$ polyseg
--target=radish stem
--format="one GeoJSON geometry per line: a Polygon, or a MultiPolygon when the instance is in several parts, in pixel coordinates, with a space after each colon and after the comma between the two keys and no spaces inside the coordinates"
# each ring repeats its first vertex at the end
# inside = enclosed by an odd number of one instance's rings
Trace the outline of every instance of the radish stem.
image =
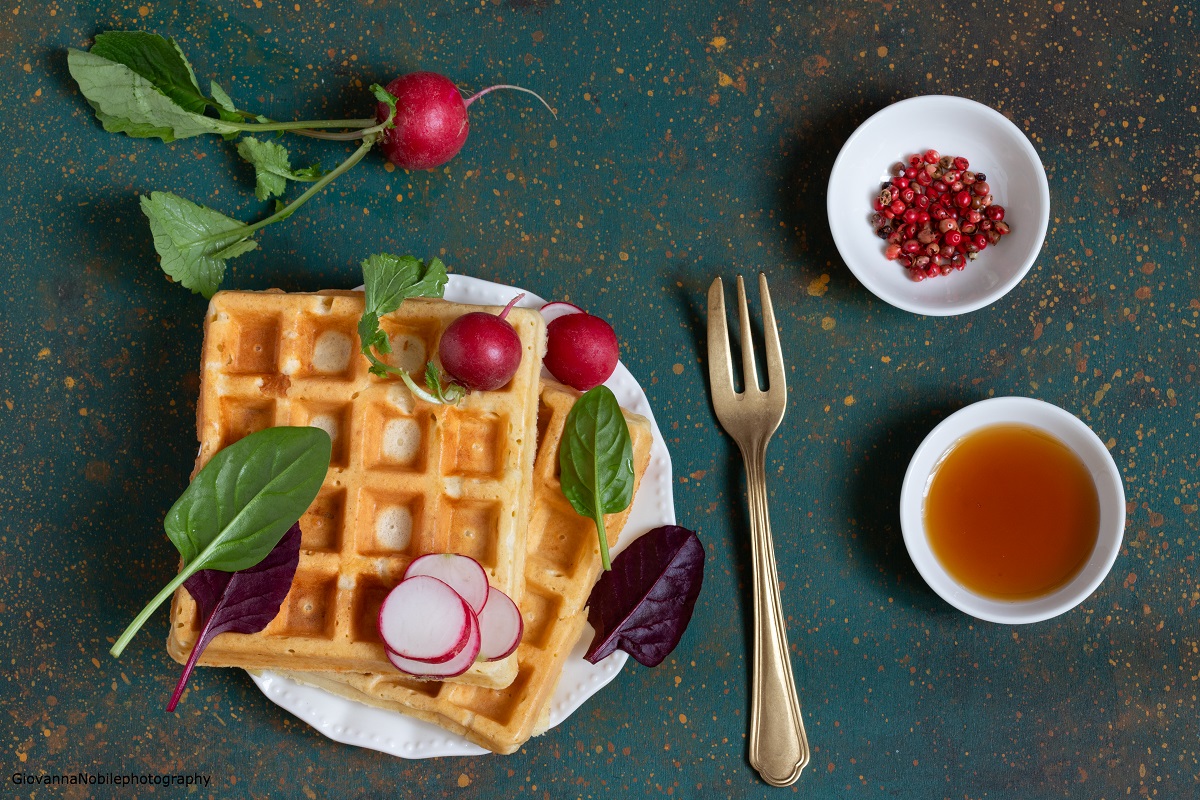
{"type": "Polygon", "coordinates": [[[239,130],[249,132],[288,131],[298,131],[320,128],[369,128],[375,126],[377,121],[374,117],[360,119],[330,120],[315,120],[284,122],[253,123],[247,122],[240,123],[234,122],[223,123],[239,130]]]}
{"type": "MultiPolygon", "coordinates": [[[[373,133],[369,138],[362,143],[355,152],[333,170],[325,174],[294,201],[281,210],[262,220],[232,232],[236,236],[246,238],[251,234],[269,225],[288,218],[301,206],[327,186],[332,181],[352,167],[365,156],[374,144],[375,138],[373,133]]],[[[200,244],[219,241],[228,243],[231,239],[231,231],[224,231],[196,240],[200,244]]]]}

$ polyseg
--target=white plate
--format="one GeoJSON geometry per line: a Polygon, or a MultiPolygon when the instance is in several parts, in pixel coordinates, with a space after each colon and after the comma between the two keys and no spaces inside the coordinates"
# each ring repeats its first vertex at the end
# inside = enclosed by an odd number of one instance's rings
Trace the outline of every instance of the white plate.
{"type": "Polygon", "coordinates": [[[1045,171],[1035,148],[1017,126],[992,108],[961,97],[933,95],[911,98],[888,106],[865,121],[844,144],[832,168],[827,195],[827,211],[831,233],[840,255],[859,281],[880,299],[912,313],[940,316],[968,313],[993,303],[1015,287],[1035,262],[1048,229],[1050,198],[1045,171]],[[918,282],[913,281],[905,268],[884,258],[885,243],[873,234],[870,218],[872,201],[893,164],[932,147],[942,154],[967,157],[973,170],[984,172],[996,202],[1004,207],[1012,232],[993,248],[987,248],[961,271],[918,282]]]}
{"type": "MultiPolygon", "coordinates": [[[[490,752],[434,725],[395,712],[370,707],[288,679],[269,671],[250,676],[267,698],[333,740],[411,759],[456,755],[482,755],[490,752]]],[[[650,463],[642,480],[623,534],[613,551],[615,555],[641,534],[657,526],[675,524],[670,456],[642,388],[623,364],[619,363],[613,375],[606,383],[623,407],[649,418],[653,435],[650,463]]],[[[565,665],[550,708],[550,725],[555,727],[618,675],[628,657],[619,650],[595,666],[582,658],[594,634],[589,624],[565,665]]],[[[451,273],[445,292],[445,299],[466,304],[503,305],[523,290],[451,273]]],[[[518,306],[537,309],[546,302],[528,291],[518,306]]]]}

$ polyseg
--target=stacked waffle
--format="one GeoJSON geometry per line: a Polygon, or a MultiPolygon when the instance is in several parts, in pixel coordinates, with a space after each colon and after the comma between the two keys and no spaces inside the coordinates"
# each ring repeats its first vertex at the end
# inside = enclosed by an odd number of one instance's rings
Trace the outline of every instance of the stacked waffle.
{"type": "MultiPolygon", "coordinates": [[[[333,457],[321,492],[302,520],[301,560],[291,590],[275,620],[258,634],[223,634],[213,639],[199,661],[203,665],[271,669],[350,698],[429,720],[496,752],[511,753],[540,728],[561,670],[586,621],[585,603],[600,570],[596,526],[574,512],[557,485],[558,448],[565,418],[579,393],[539,379],[545,331],[538,313],[516,308],[507,316],[520,338],[524,356],[513,380],[499,391],[472,393],[455,407],[417,401],[400,381],[370,376],[355,333],[364,297],[355,291],[306,294],[223,292],[213,297],[206,318],[198,410],[199,470],[219,449],[254,431],[275,425],[317,425],[331,434],[333,457]],[[421,682],[401,674],[388,662],[375,625],[380,603],[413,558],[430,552],[458,552],[482,563],[492,584],[513,598],[522,610],[526,629],[518,651],[504,660],[478,663],[460,677],[443,682],[421,682]]],[[[409,299],[380,323],[392,342],[392,365],[420,374],[447,325],[463,313],[480,309],[441,301],[409,299]]],[[[195,602],[183,588],[175,594],[168,650],[179,662],[187,659],[202,625],[195,602]]],[[[649,461],[650,429],[646,419],[627,413],[639,479],[649,461]]],[[[610,543],[615,542],[628,514],[605,517],[610,543]]]]}

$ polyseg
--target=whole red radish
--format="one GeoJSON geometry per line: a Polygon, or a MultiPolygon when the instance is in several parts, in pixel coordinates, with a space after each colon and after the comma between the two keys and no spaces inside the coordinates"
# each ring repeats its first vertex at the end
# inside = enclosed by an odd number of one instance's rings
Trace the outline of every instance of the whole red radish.
{"type": "MultiPolygon", "coordinates": [[[[379,144],[388,160],[397,166],[409,170],[427,170],[445,164],[457,155],[465,143],[469,132],[468,107],[476,100],[496,89],[513,89],[534,95],[549,109],[549,105],[537,93],[519,86],[497,85],[486,88],[465,99],[454,83],[443,75],[430,72],[417,72],[398,77],[384,88],[397,99],[394,126],[381,133],[379,144]]],[[[390,110],[387,104],[380,102],[377,107],[377,119],[383,123],[390,110]]]]}
{"type": "Polygon", "coordinates": [[[472,312],[455,319],[443,333],[438,347],[443,368],[454,379],[470,389],[487,391],[497,389],[509,382],[519,366],[523,354],[519,335],[505,319],[512,307],[525,295],[521,294],[511,300],[499,315],[482,312],[472,312]]]}
{"type": "Polygon", "coordinates": [[[570,313],[552,320],[547,326],[547,350],[543,363],[556,379],[580,391],[586,391],[604,382],[612,375],[619,358],[618,340],[612,327],[604,319],[584,313],[570,313]]]}

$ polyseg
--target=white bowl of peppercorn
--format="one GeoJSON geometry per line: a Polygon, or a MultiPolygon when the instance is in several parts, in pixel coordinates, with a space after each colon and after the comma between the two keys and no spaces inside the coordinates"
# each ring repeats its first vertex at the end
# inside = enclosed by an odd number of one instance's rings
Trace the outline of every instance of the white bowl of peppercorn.
{"type": "Polygon", "coordinates": [[[887,107],[866,120],[844,144],[831,171],[827,197],[829,223],[834,242],[847,266],[866,288],[889,304],[914,313],[935,316],[963,314],[990,305],[1015,287],[1036,261],[1048,228],[1050,204],[1048,182],[1037,151],[1019,128],[996,110],[965,98],[934,95],[906,99],[887,107]]]}

